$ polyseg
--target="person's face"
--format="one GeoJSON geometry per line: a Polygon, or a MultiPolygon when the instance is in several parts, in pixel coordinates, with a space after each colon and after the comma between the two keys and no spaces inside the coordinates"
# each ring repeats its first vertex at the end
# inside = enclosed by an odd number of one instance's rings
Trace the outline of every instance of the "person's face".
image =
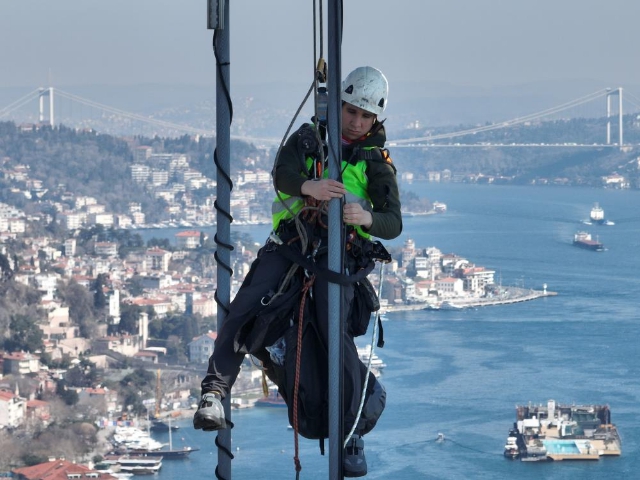
{"type": "Polygon", "coordinates": [[[356,140],[364,135],[371,129],[376,118],[376,115],[348,103],[344,103],[342,107],[342,133],[343,137],[349,140],[356,140]]]}

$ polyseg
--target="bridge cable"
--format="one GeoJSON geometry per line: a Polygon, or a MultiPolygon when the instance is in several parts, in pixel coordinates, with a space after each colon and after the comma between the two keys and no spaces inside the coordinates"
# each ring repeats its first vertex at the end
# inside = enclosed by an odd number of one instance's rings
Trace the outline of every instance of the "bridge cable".
{"type": "Polygon", "coordinates": [[[35,98],[39,95],[39,89],[35,89],[37,90],[32,91],[0,110],[0,117],[4,116],[19,108],[35,98]]]}

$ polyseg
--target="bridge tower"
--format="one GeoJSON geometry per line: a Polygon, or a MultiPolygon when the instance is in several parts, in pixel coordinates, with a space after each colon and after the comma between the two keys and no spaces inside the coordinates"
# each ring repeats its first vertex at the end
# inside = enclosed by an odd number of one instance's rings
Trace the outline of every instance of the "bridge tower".
{"type": "Polygon", "coordinates": [[[39,88],[39,119],[40,123],[44,122],[44,97],[49,97],[49,123],[51,127],[54,127],[54,90],[52,86],[48,88],[39,88]]]}
{"type": "Polygon", "coordinates": [[[606,144],[609,145],[611,144],[611,97],[618,95],[618,114],[619,142],[618,144],[621,148],[623,145],[623,123],[622,88],[620,87],[615,90],[607,89],[609,90],[606,95],[607,103],[607,133],[606,144]]]}

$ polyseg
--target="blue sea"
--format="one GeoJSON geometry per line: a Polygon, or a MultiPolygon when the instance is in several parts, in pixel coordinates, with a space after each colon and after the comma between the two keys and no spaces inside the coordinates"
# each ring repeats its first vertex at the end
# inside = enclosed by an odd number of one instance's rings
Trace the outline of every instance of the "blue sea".
{"type": "MultiPolygon", "coordinates": [[[[637,310],[640,288],[640,192],[558,187],[525,187],[416,183],[400,186],[448,205],[447,214],[406,218],[404,235],[390,244],[399,245],[411,237],[419,247],[435,246],[447,253],[455,253],[496,271],[496,282],[541,290],[544,284],[559,295],[513,305],[453,311],[390,312],[384,325],[385,347],[376,351],[387,365],[381,378],[388,393],[387,407],[375,430],[364,439],[370,479],[412,480],[417,479],[633,479],[640,478],[640,316],[637,310]],[[560,403],[608,404],[622,438],[622,455],[593,462],[524,462],[507,460],[501,455],[508,431],[514,421],[516,404],[545,403],[551,398],[560,403]],[[605,245],[606,252],[588,251],[571,246],[574,232],[587,229],[605,245]],[[580,223],[597,201],[616,226],[587,226],[580,223]],[[444,434],[445,442],[435,442],[439,434],[444,434]]],[[[295,479],[293,435],[284,409],[253,408],[234,412],[232,479],[295,479]]],[[[198,445],[201,449],[185,461],[165,461],[158,478],[176,480],[215,478],[216,457],[215,434],[194,431],[187,420],[173,437],[174,444],[198,445]]],[[[320,456],[317,442],[300,438],[301,479],[328,479],[328,456],[320,456]]],[[[269,227],[257,228],[255,238],[262,241],[269,227]]],[[[369,333],[357,341],[362,345],[370,339],[369,333]]]]}

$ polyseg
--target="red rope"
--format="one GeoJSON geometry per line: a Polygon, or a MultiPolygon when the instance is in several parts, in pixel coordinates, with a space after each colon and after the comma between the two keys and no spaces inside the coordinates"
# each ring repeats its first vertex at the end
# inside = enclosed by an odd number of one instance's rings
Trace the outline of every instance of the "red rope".
{"type": "Polygon", "coordinates": [[[298,313],[298,326],[297,339],[296,364],[294,381],[293,406],[294,439],[295,451],[294,458],[295,470],[299,473],[302,467],[299,459],[298,424],[298,399],[301,364],[302,341],[304,322],[304,309],[307,293],[313,284],[316,276],[312,276],[304,283],[302,291],[300,305],[298,313]]]}

